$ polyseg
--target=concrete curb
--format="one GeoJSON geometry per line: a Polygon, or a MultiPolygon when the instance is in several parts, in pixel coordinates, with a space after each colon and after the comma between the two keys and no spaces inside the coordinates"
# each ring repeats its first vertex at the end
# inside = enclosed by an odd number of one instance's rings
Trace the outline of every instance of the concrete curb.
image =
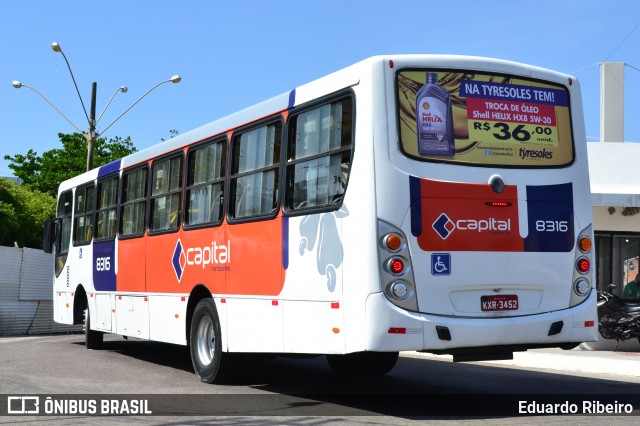
{"type": "MultiPolygon", "coordinates": [[[[640,377],[640,353],[618,352],[602,352],[574,350],[567,351],[552,349],[548,350],[533,350],[525,352],[515,352],[513,360],[497,361],[482,361],[481,363],[535,368],[569,372],[618,375],[636,377],[640,377]]],[[[449,355],[438,355],[415,352],[403,352],[405,356],[424,358],[448,362],[453,362],[453,357],[449,355]]]]}

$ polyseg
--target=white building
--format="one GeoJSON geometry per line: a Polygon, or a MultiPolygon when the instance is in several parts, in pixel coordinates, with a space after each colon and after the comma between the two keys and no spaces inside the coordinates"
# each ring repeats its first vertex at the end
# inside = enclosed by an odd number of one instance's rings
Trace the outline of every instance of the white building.
{"type": "MultiPolygon", "coordinates": [[[[640,277],[640,143],[621,143],[624,139],[624,63],[602,63],[601,68],[601,107],[600,140],[605,142],[588,143],[589,167],[592,198],[596,257],[596,283],[598,288],[608,290],[609,283],[614,285],[613,293],[627,299],[632,298],[623,291],[629,283],[640,277]]],[[[618,350],[640,350],[640,344],[636,339],[619,344],[618,350]]],[[[616,346],[614,341],[602,342],[586,345],[595,349],[610,349],[616,346]]]]}
{"type": "MultiPolygon", "coordinates": [[[[629,299],[624,294],[624,289],[628,283],[640,277],[640,143],[594,143],[588,143],[590,178],[592,197],[596,258],[596,282],[598,289],[607,289],[609,284],[614,284],[613,294],[629,299]]],[[[601,341],[596,344],[586,344],[585,346],[592,349],[613,349],[616,341],[601,341]]],[[[618,346],[618,350],[640,350],[640,343],[635,340],[622,342],[618,346]]]]}

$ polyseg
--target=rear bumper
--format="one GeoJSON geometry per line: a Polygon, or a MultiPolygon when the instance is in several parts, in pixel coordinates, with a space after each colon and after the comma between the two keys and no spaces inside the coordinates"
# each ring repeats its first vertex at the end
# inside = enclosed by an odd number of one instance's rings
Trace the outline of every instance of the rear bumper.
{"type": "Polygon", "coordinates": [[[429,315],[405,311],[390,303],[382,293],[372,294],[367,300],[367,311],[366,350],[375,351],[397,351],[412,350],[445,353],[468,352],[474,348],[503,347],[512,347],[516,350],[524,350],[528,348],[564,346],[571,343],[579,343],[597,340],[597,325],[596,292],[592,290],[591,294],[584,303],[569,309],[526,316],[497,318],[460,318],[429,315]]]}

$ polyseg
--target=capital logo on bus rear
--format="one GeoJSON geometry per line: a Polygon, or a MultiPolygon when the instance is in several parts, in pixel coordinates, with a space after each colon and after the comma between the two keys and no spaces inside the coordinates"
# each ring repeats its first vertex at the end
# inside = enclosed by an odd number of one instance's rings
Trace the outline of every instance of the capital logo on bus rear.
{"type": "Polygon", "coordinates": [[[457,229],[461,231],[471,231],[480,233],[484,232],[503,233],[509,233],[511,230],[511,219],[501,220],[491,217],[484,219],[467,219],[465,218],[456,220],[455,222],[444,213],[442,213],[432,225],[433,228],[436,232],[444,241],[453,231],[457,229]]]}
{"type": "Polygon", "coordinates": [[[436,232],[443,240],[447,238],[454,231],[456,227],[449,217],[443,212],[436,220],[432,225],[433,228],[436,232]]]}
{"type": "Polygon", "coordinates": [[[422,250],[430,252],[475,251],[525,252],[569,252],[574,246],[573,192],[571,183],[521,187],[520,192],[515,185],[506,185],[503,192],[497,193],[487,184],[436,181],[422,178],[410,177],[409,185],[411,197],[411,230],[422,250]]]}
{"type": "Polygon", "coordinates": [[[474,184],[436,181],[418,178],[417,182],[410,186],[413,190],[412,199],[412,232],[417,238],[418,245],[425,251],[436,252],[469,251],[521,251],[523,246],[522,238],[519,233],[517,190],[515,186],[506,186],[502,193],[495,193],[488,184],[474,184]],[[420,224],[430,224],[424,228],[420,224]],[[501,207],[494,207],[497,203],[501,207]]]}

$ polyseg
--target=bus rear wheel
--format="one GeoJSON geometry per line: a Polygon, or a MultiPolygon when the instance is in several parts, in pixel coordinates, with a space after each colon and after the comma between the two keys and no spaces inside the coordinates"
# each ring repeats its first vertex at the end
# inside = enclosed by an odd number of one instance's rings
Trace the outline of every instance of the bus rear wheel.
{"type": "Polygon", "coordinates": [[[219,383],[228,380],[236,374],[237,360],[230,354],[222,352],[221,331],[220,323],[215,305],[211,298],[205,298],[198,303],[193,313],[190,329],[190,339],[189,343],[192,362],[195,372],[202,382],[209,383],[219,383]]]}
{"type": "Polygon", "coordinates": [[[335,373],[344,376],[376,376],[383,375],[392,370],[396,363],[399,355],[399,352],[358,352],[344,355],[327,355],[328,363],[335,373]]]}

